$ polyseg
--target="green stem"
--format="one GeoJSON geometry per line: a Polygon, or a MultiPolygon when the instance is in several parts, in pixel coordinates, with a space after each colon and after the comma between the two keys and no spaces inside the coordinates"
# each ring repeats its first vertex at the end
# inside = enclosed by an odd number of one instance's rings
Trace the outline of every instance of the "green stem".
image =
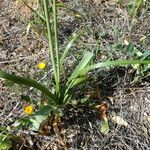
{"type": "Polygon", "coordinates": [[[55,45],[56,58],[57,64],[57,80],[58,78],[57,92],[59,92],[59,90],[60,84],[59,86],[60,82],[60,61],[59,56],[58,41],[58,29],[57,14],[57,9],[56,0],[53,0],[53,10],[54,24],[54,31],[55,45]]]}
{"type": "Polygon", "coordinates": [[[43,0],[44,4],[44,9],[46,21],[48,35],[49,45],[50,51],[52,62],[52,64],[54,72],[54,76],[56,84],[56,90],[58,90],[58,84],[59,86],[58,81],[57,71],[56,64],[54,54],[53,40],[52,35],[51,26],[49,17],[48,8],[48,0],[43,0]]]}

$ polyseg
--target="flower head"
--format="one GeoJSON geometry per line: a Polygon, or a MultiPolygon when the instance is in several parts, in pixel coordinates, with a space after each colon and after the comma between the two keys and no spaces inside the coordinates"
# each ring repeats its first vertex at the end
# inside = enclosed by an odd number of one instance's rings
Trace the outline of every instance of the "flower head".
{"type": "Polygon", "coordinates": [[[40,69],[44,69],[46,66],[46,64],[42,62],[40,63],[38,63],[37,67],[40,69]]]}
{"type": "Polygon", "coordinates": [[[26,106],[24,109],[24,112],[29,115],[31,115],[32,114],[34,109],[33,106],[29,105],[30,106],[26,106]]]}

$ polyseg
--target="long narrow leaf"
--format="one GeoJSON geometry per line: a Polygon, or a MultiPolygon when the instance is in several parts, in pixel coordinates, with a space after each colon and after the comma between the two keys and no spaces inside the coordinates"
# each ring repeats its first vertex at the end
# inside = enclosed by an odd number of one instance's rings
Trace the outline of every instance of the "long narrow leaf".
{"type": "Polygon", "coordinates": [[[52,26],[50,21],[48,8],[49,2],[47,0],[43,0],[44,10],[46,20],[46,24],[48,36],[49,46],[51,58],[53,68],[54,72],[54,76],[56,84],[56,91],[58,94],[59,90],[59,84],[58,77],[57,66],[56,66],[57,64],[55,58],[55,52],[53,40],[54,40],[53,37],[54,39],[53,35],[51,27],[52,29],[52,26]]]}
{"type": "Polygon", "coordinates": [[[94,78],[83,77],[85,76],[77,78],[76,78],[72,84],[70,88],[70,89],[74,87],[84,83],[93,79],[94,78]]]}
{"type": "Polygon", "coordinates": [[[39,90],[54,101],[55,103],[55,96],[46,88],[45,87],[34,80],[32,79],[21,77],[7,73],[3,71],[0,69],[0,78],[6,79],[11,81],[17,84],[26,85],[26,86],[33,87],[39,90]]]}
{"type": "Polygon", "coordinates": [[[71,87],[74,87],[78,85],[87,81],[88,79],[88,77],[82,77],[75,79],[75,80],[72,85],[71,87]]]}
{"type": "Polygon", "coordinates": [[[88,66],[79,71],[78,75],[79,74],[85,74],[91,70],[97,69],[98,68],[111,66],[124,65],[139,64],[150,64],[150,60],[119,60],[115,61],[109,61],[103,62],[88,66]]]}
{"type": "Polygon", "coordinates": [[[73,44],[76,40],[83,32],[81,31],[77,33],[75,33],[73,37],[67,45],[60,59],[60,65],[61,69],[64,62],[65,57],[67,56],[68,52],[73,44]]]}
{"type": "Polygon", "coordinates": [[[56,87],[56,89],[57,87],[56,92],[59,93],[60,84],[59,86],[60,80],[60,60],[59,56],[58,41],[58,26],[57,11],[57,7],[56,2],[57,4],[56,0],[53,0],[53,16],[54,22],[53,20],[54,30],[54,37],[55,49],[56,61],[56,65],[57,71],[56,69],[57,74],[57,78],[56,87]]]}
{"type": "Polygon", "coordinates": [[[84,69],[89,63],[93,57],[93,53],[91,52],[86,52],[84,56],[80,62],[77,66],[68,80],[69,83],[72,79],[74,79],[79,76],[81,71],[84,70],[84,69]]]}

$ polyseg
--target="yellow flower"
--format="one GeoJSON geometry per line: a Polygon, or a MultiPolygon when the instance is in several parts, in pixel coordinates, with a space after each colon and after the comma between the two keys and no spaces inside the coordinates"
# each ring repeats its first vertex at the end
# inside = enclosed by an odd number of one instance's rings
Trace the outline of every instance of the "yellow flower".
{"type": "Polygon", "coordinates": [[[34,109],[33,110],[33,106],[29,105],[30,106],[27,106],[24,108],[24,112],[29,115],[31,115],[32,114],[34,109]]]}
{"type": "Polygon", "coordinates": [[[42,62],[40,63],[36,66],[40,69],[44,69],[46,66],[46,64],[42,62]]]}

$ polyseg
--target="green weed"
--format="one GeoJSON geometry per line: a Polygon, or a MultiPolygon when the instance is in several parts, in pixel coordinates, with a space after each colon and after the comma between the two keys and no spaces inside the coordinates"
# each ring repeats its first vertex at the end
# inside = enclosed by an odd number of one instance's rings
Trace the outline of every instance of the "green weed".
{"type": "Polygon", "coordinates": [[[135,18],[135,16],[136,16],[138,11],[140,8],[141,7],[144,5],[144,0],[134,0],[130,1],[130,4],[128,6],[128,11],[129,15],[133,18],[135,18]]]}
{"type": "Polygon", "coordinates": [[[11,140],[14,136],[10,133],[11,132],[6,129],[2,127],[0,127],[0,150],[9,150],[12,146],[12,140],[11,140]]]}

